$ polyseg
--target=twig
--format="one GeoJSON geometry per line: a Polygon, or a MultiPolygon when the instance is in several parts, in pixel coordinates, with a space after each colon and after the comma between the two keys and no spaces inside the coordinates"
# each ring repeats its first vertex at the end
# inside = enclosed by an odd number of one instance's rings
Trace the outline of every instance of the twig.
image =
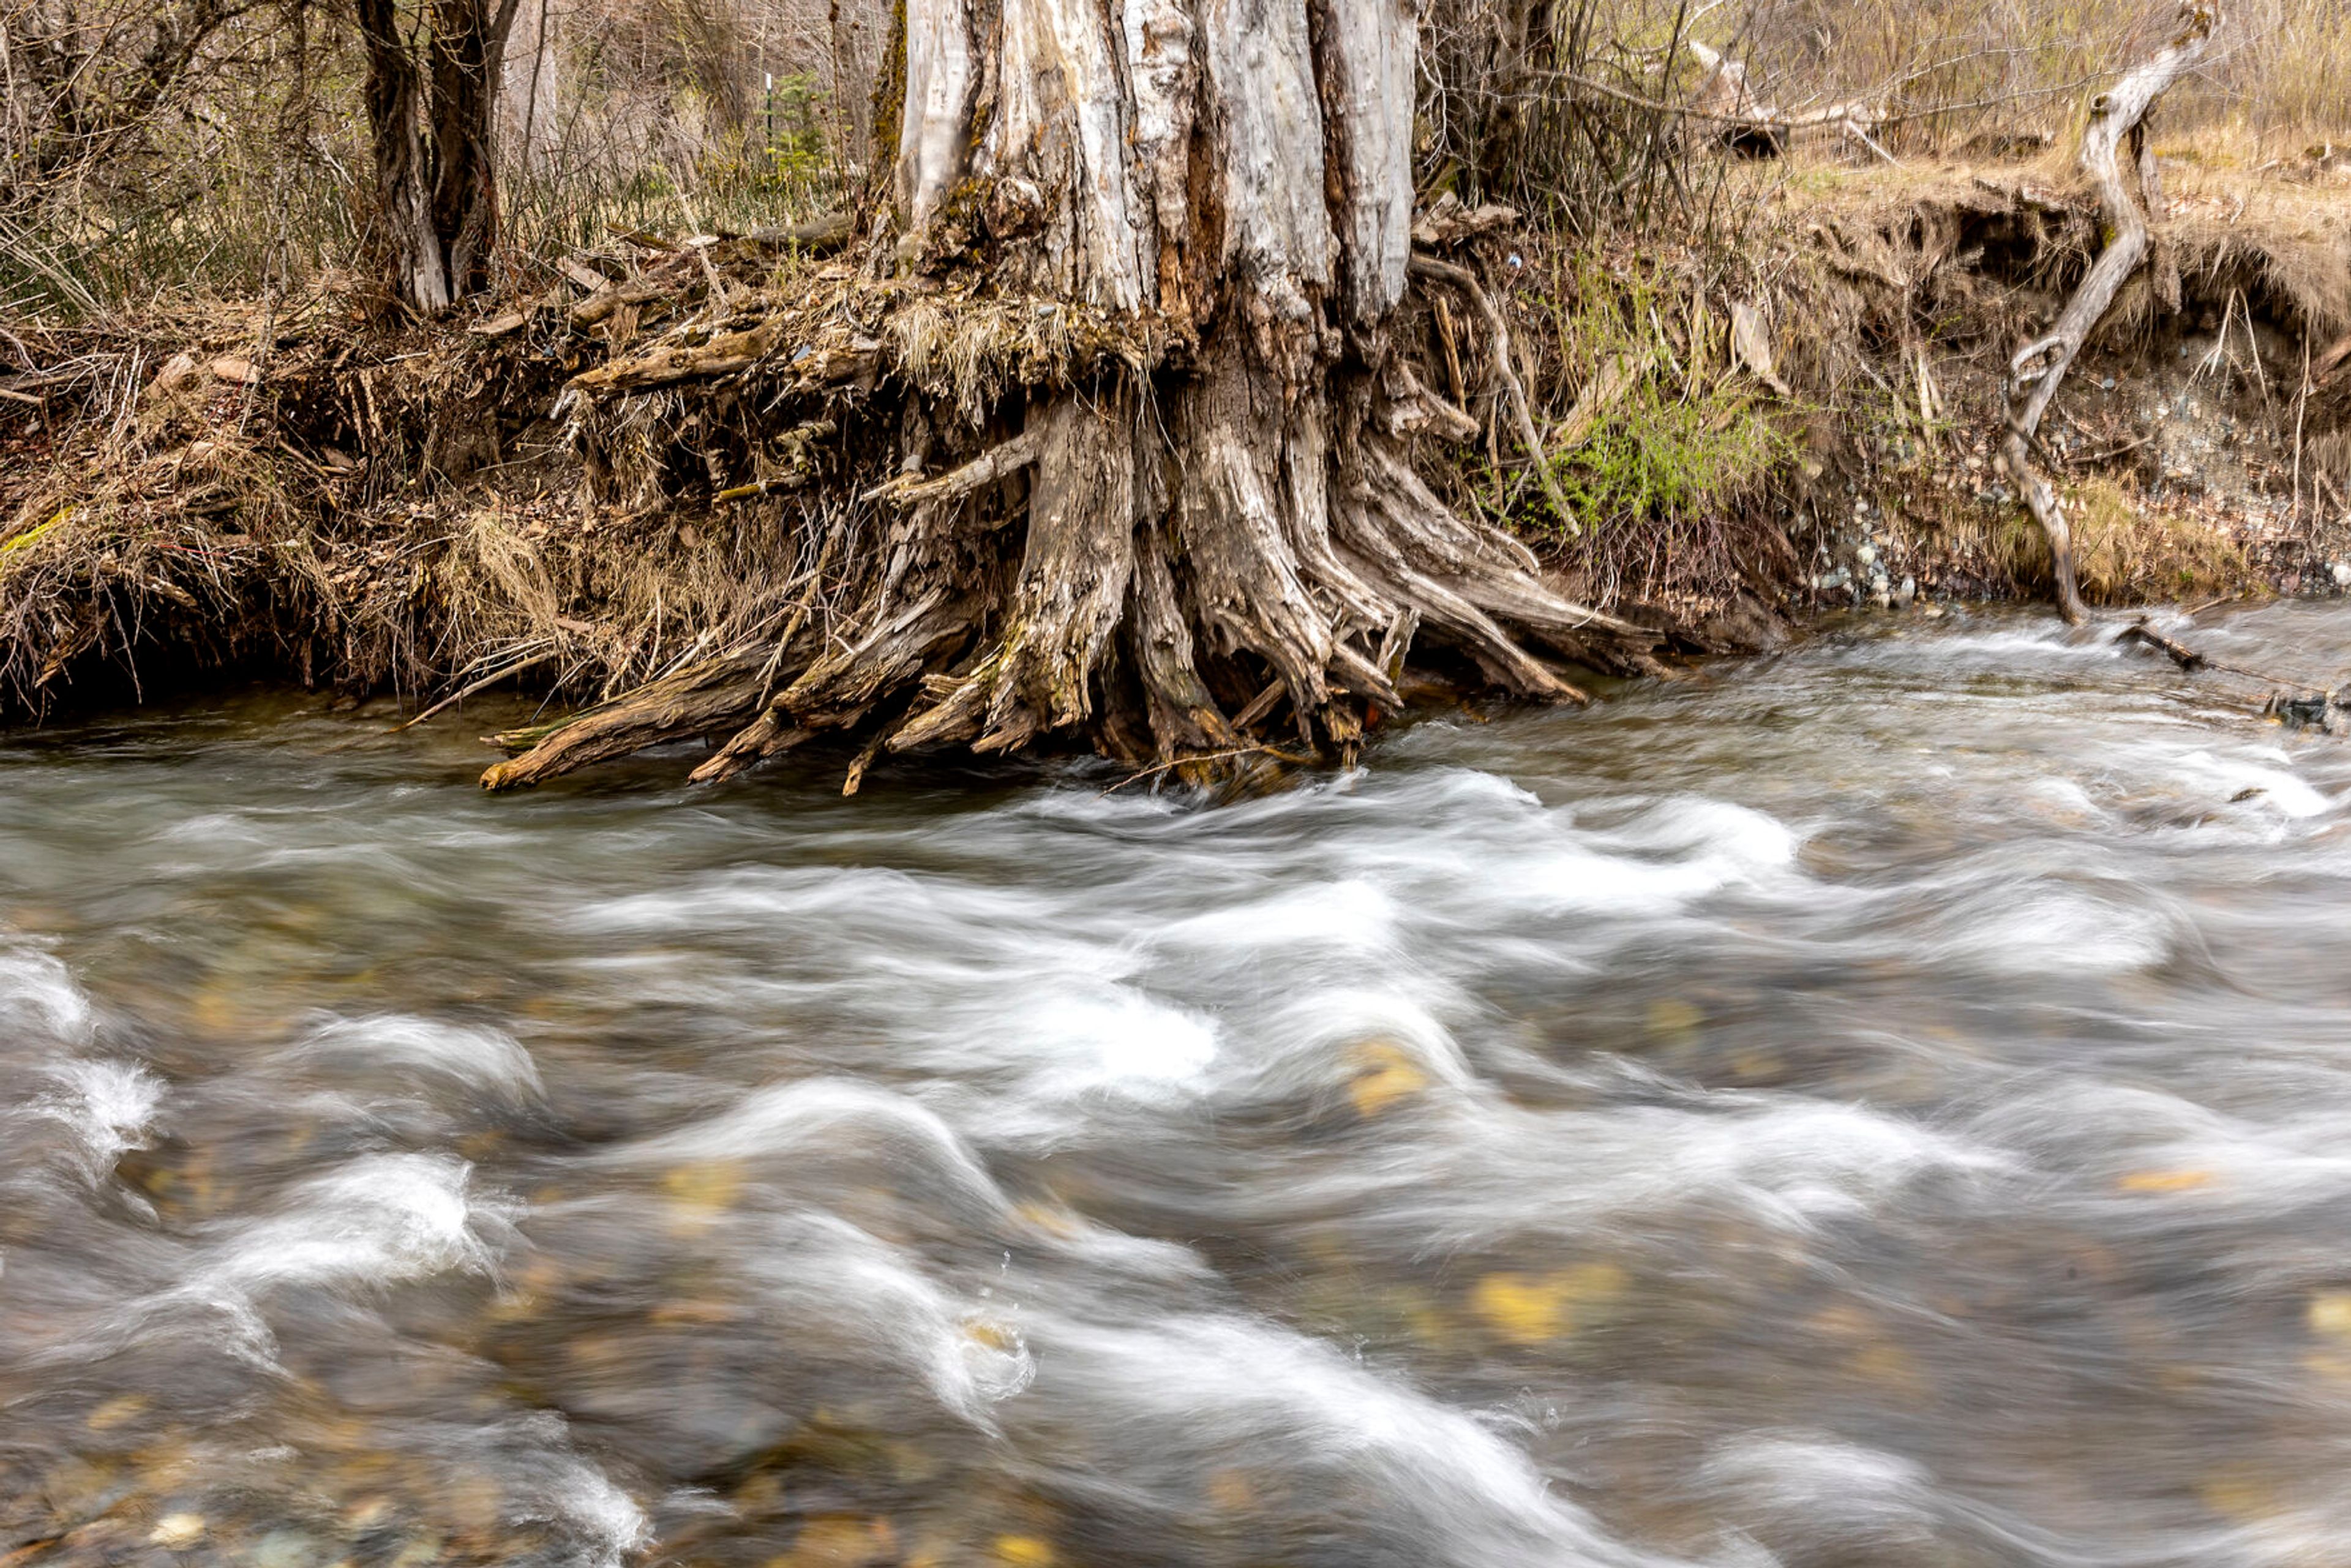
{"type": "Polygon", "coordinates": [[[796,489],[806,484],[809,476],[804,472],[797,472],[722,490],[713,497],[714,505],[737,504],[796,489]]]}
{"type": "Polygon", "coordinates": [[[789,646],[805,623],[813,604],[823,585],[824,576],[831,565],[841,537],[849,530],[846,523],[830,531],[810,572],[807,589],[793,608],[761,673],[762,703],[768,703],[773,695],[773,682],[789,646]]]}
{"type": "Polygon", "coordinates": [[[1106,798],[1133,784],[1191,765],[1218,761],[1244,756],[1266,755],[1296,766],[1308,766],[1313,759],[1299,757],[1265,744],[1180,758],[1137,772],[1101,791],[1097,798],[1106,798]]]}
{"type": "Polygon", "coordinates": [[[450,707],[503,680],[546,663],[558,656],[560,649],[550,647],[538,653],[495,670],[453,693],[394,728],[392,733],[401,733],[419,726],[450,707]]]}
{"type": "Polygon", "coordinates": [[[1561,526],[1573,532],[1576,527],[1575,516],[1552,471],[1541,439],[1534,423],[1525,390],[1514,369],[1508,324],[1498,306],[1469,270],[1416,251],[1409,262],[1411,273],[1458,287],[1481,310],[1493,339],[1492,358],[1517,425],[1519,436],[1536,469],[1540,482],[1561,526]]]}

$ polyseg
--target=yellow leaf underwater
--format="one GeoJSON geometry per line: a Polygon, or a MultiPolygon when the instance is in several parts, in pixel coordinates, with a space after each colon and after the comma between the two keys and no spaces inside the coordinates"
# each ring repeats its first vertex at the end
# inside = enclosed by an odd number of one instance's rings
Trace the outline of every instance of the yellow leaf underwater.
{"type": "Polygon", "coordinates": [[[159,1521],[148,1538],[151,1543],[173,1551],[187,1550],[203,1540],[206,1532],[206,1522],[201,1516],[193,1513],[182,1512],[167,1515],[159,1521]]]}
{"type": "Polygon", "coordinates": [[[1623,1294],[1629,1281],[1625,1270],[1613,1263],[1596,1261],[1539,1276],[1512,1273],[1488,1275],[1471,1290],[1471,1309],[1498,1336],[1513,1344],[1531,1345],[1563,1337],[1589,1326],[1623,1294]]]}
{"type": "Polygon", "coordinates": [[[2195,1169],[2149,1170],[2126,1174],[2119,1179],[2117,1186],[2122,1191],[2140,1193],[2173,1193],[2195,1190],[2211,1186],[2216,1181],[2212,1172],[2195,1169]]]}
{"type": "Polygon", "coordinates": [[[739,1197],[743,1185],[743,1173],[737,1162],[721,1160],[685,1165],[666,1172],[661,1182],[669,1202],[675,1224],[685,1229],[701,1228],[731,1207],[739,1197]]]}
{"type": "Polygon", "coordinates": [[[898,1554],[895,1531],[885,1519],[851,1514],[816,1516],[808,1521],[788,1554],[772,1560],[769,1568],[868,1568],[896,1560],[898,1554]]]}
{"type": "Polygon", "coordinates": [[[2351,1339],[2351,1292],[2329,1291],[2313,1294],[2306,1310],[2306,1320],[2311,1332],[2332,1338],[2351,1339]]]}
{"type": "Polygon", "coordinates": [[[1356,1055],[1361,1067],[1349,1084],[1349,1096],[1359,1116],[1367,1119],[1376,1116],[1398,1102],[1409,1098],[1427,1086],[1427,1077],[1405,1051],[1392,1044],[1382,1042],[1364,1047],[1356,1055]]]}
{"type": "Polygon", "coordinates": [[[140,1395],[125,1395],[106,1401],[95,1408],[87,1419],[88,1427],[94,1431],[108,1431],[137,1416],[148,1407],[148,1400],[140,1395]]]}

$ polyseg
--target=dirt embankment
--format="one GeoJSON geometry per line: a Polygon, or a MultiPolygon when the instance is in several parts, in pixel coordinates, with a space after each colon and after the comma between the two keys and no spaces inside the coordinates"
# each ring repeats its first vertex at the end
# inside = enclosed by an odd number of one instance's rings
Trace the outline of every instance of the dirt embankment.
{"type": "MultiPolygon", "coordinates": [[[[2043,424],[2039,452],[2074,531],[2085,594],[2098,605],[2193,601],[2265,593],[2337,592],[2351,585],[2351,168],[2326,150],[2252,172],[2209,170],[2184,157],[2161,161],[2166,202],[2150,263],[2133,277],[2086,349],[2043,424]]],[[[1803,589],[1819,603],[1892,603],[1917,596],[2045,594],[2049,555],[1999,456],[2009,355],[2052,320],[2101,243],[2095,203],[2039,165],[1863,172],[1818,178],[1786,199],[1812,246],[1793,251],[1785,314],[1798,317],[1799,375],[1834,411],[1813,423],[1799,494],[1789,498],[1791,535],[1805,553],[1803,589]]]]}
{"type": "MultiPolygon", "coordinates": [[[[865,494],[857,426],[879,380],[921,375],[984,402],[991,381],[1124,351],[1113,323],[929,320],[787,236],[691,246],[618,245],[551,289],[465,325],[387,329],[367,298],[333,280],[300,300],[173,308],[110,328],[13,333],[0,393],[0,710],[19,720],[235,667],[360,692],[397,692],[414,708],[505,680],[537,684],[574,705],[614,696],[773,627],[828,612],[812,509],[865,494]],[[803,303],[808,409],[753,398],[724,363],[723,308],[747,289],[803,303]],[[684,353],[712,373],[669,375],[684,353]]],[[[1577,594],[1665,628],[1686,652],[1750,644],[1810,608],[2045,591],[2046,554],[1996,455],[2008,355],[2047,321],[2100,246],[2095,204],[2053,165],[1783,170],[1736,256],[1572,246],[1507,228],[1458,225],[1453,255],[1511,290],[1516,357],[1574,519],[1557,517],[1513,450],[1487,335],[1436,301],[1414,318],[1427,383],[1461,429],[1425,438],[1426,476],[1451,501],[1516,519],[1577,594]]],[[[2351,582],[2351,175],[2331,154],[2242,172],[2169,158],[2156,253],[2095,338],[2045,425],[2042,455],[2074,523],[2085,593],[2107,604],[2338,591],[2351,582]]]]}

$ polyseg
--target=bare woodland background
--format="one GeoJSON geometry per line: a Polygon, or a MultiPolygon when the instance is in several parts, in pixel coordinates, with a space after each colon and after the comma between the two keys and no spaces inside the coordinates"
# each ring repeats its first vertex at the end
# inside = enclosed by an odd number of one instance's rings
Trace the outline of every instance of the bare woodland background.
{"type": "MultiPolygon", "coordinates": [[[[362,60],[349,0],[5,0],[0,34],[0,319],[89,317],[175,288],[257,298],[360,265],[371,237],[362,60]]],[[[1782,109],[1865,98],[1883,115],[1883,140],[1896,155],[1955,149],[1989,133],[2063,132],[2099,76],[2172,22],[2171,5],[2083,0],[1766,0],[1692,5],[1655,0],[1433,0],[1424,53],[1416,141],[1424,197],[1448,184],[1466,198],[1500,197],[1575,227],[1656,217],[1720,221],[1671,156],[1669,118],[1644,110],[1687,88],[1687,36],[1746,61],[1754,94],[1782,109]]],[[[504,68],[498,122],[503,230],[493,270],[500,283],[535,287],[568,251],[628,225],[666,231],[768,224],[839,206],[865,169],[891,15],[880,0],[521,0],[504,68]]],[[[2341,0],[2249,0],[2231,10],[2227,47],[2167,103],[2159,136],[2251,167],[2351,126],[2351,32],[2341,0]]]]}

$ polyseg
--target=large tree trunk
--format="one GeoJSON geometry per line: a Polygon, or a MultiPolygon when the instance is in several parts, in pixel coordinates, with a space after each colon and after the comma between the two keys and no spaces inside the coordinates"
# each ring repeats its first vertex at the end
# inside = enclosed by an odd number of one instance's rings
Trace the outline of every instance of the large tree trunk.
{"type": "Polygon", "coordinates": [[[405,33],[395,0],[357,0],[357,19],[367,63],[366,100],[375,167],[380,251],[398,296],[421,312],[437,312],[487,282],[487,263],[498,235],[493,132],[506,46],[520,0],[426,0],[412,29],[405,33]]]}
{"type": "MultiPolygon", "coordinates": [[[[975,341],[1036,319],[1069,324],[1057,341],[1113,345],[1039,366],[1031,340],[1019,392],[983,409],[924,390],[956,350],[909,350],[902,361],[914,456],[961,445],[962,466],[872,492],[902,511],[848,591],[830,638],[773,652],[760,683],[738,680],[747,727],[696,775],[718,778],[826,727],[869,728],[872,755],[957,743],[993,752],[1061,734],[1140,765],[1186,769],[1254,748],[1351,757],[1367,723],[1399,705],[1398,676],[1416,637],[1507,690],[1552,700],[1583,695],[1533,644],[1609,668],[1648,668],[1645,633],[1561,596],[1518,541],[1451,512],[1413,472],[1406,444],[1426,427],[1459,436],[1475,423],[1431,397],[1390,330],[1417,270],[1439,287],[1477,290],[1468,269],[1412,267],[1412,149],[1417,0],[906,0],[892,181],[896,233],[880,250],[878,350],[801,335],[809,310],[726,333],[705,330],[580,378],[590,434],[629,398],[702,374],[777,378],[769,406],[823,382],[888,373],[892,341],[975,341]],[[973,455],[973,413],[998,444],[973,455]]],[[[624,702],[590,722],[640,744],[680,730],[624,702]]],[[[493,785],[526,783],[565,767],[571,753],[553,742],[493,772],[493,785]]]]}

